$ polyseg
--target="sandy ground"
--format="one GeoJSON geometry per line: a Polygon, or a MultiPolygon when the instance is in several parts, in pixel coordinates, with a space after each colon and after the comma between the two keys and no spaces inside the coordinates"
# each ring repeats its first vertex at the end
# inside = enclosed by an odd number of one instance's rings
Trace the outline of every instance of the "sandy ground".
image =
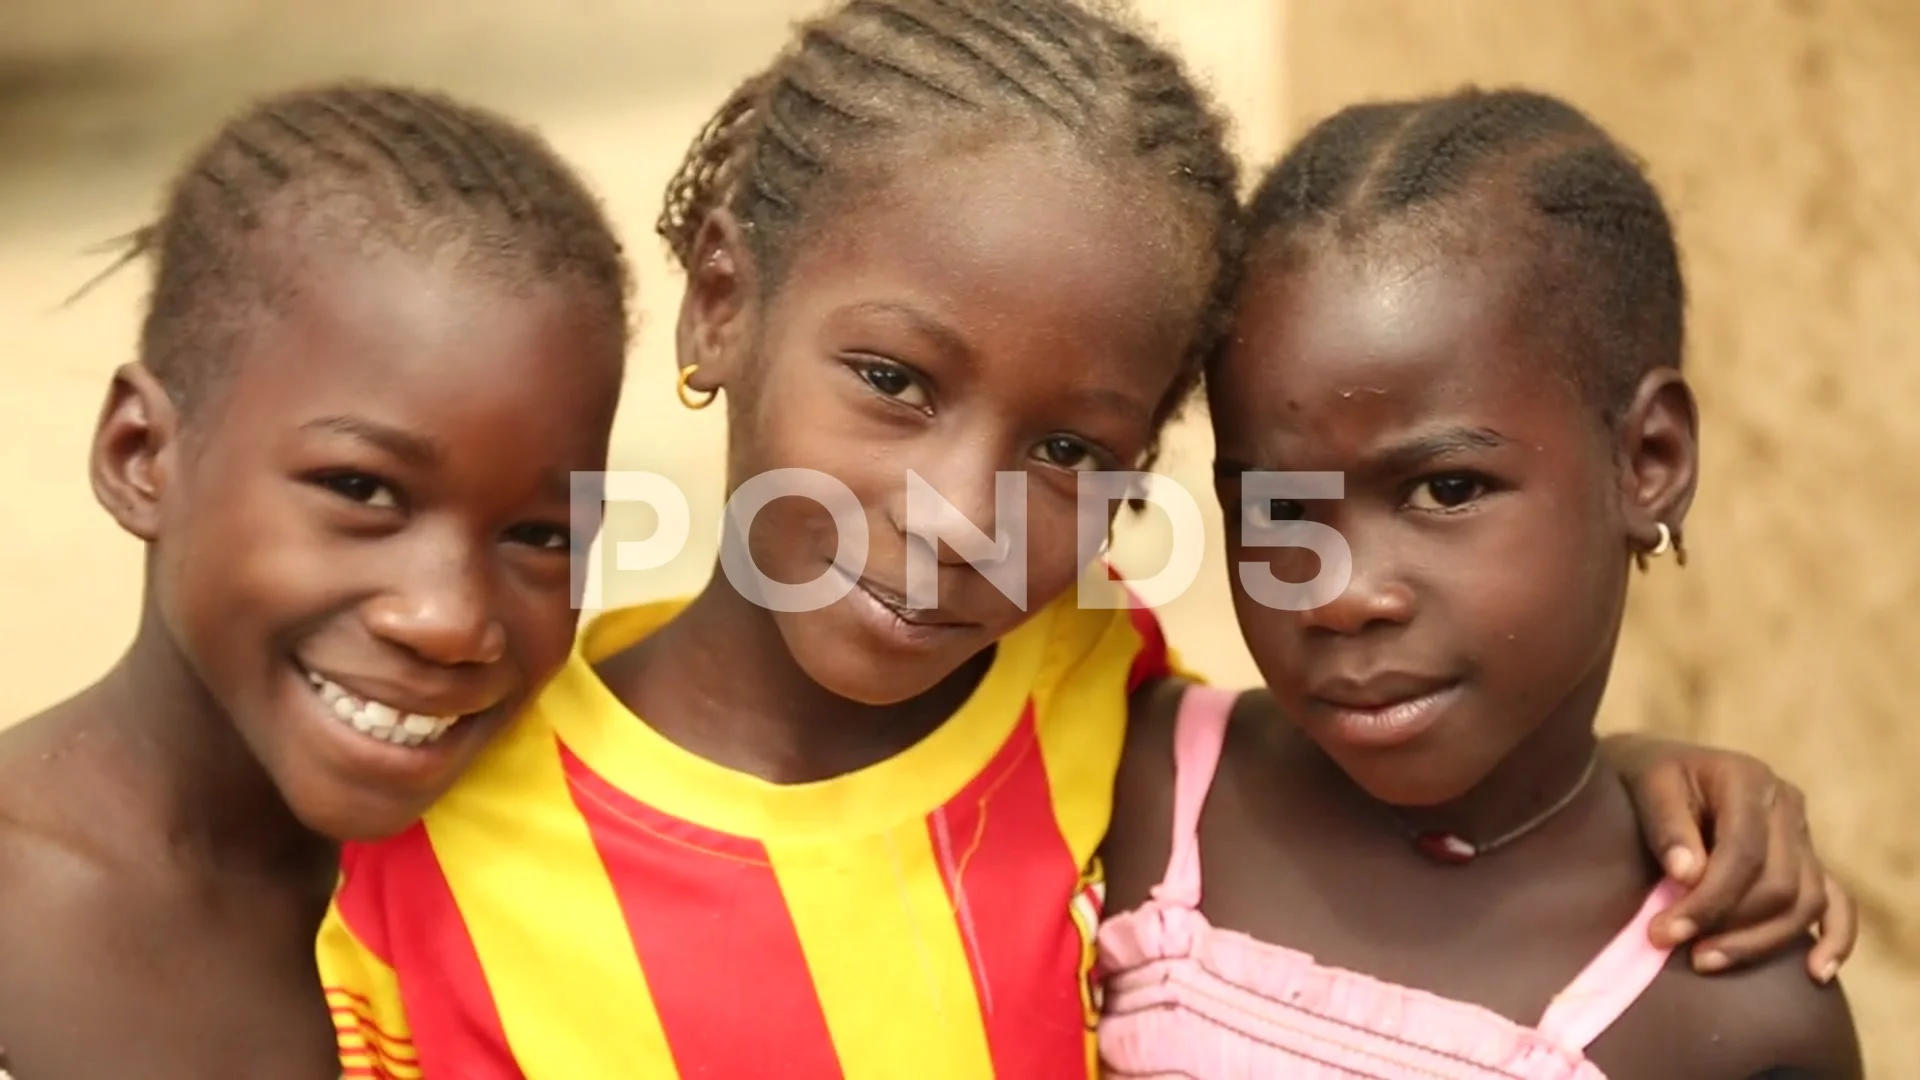
{"type": "MultiPolygon", "coordinates": [[[[1759,752],[1810,789],[1822,844],[1869,904],[1869,933],[1849,980],[1879,1077],[1909,1076],[1920,1042],[1904,1017],[1920,1006],[1920,797],[1906,778],[1920,752],[1897,662],[1920,651],[1914,507],[1920,504],[1920,228],[1920,164],[1909,107],[1920,100],[1920,16],[1890,0],[1711,2],[1685,7],[1645,0],[1582,8],[1504,0],[1157,0],[1144,6],[1209,76],[1240,122],[1240,145],[1255,162],[1269,159],[1289,131],[1357,96],[1436,89],[1464,79],[1525,79],[1572,93],[1646,153],[1678,206],[1695,292],[1695,371],[1707,413],[1708,472],[1691,537],[1696,560],[1683,576],[1664,565],[1638,594],[1607,722],[1673,730],[1759,752]]],[[[94,506],[84,475],[85,445],[108,371],[130,357],[143,275],[123,272],[71,309],[60,302],[107,262],[86,249],[142,224],[178,157],[246,95],[293,80],[354,72],[423,80],[538,123],[604,194],[638,258],[644,323],[617,438],[613,466],[664,472],[690,494],[695,522],[716,520],[723,419],[673,404],[668,320],[679,288],[650,232],[659,191],[710,108],[778,45],[786,19],[813,6],[788,0],[728,0],[707,4],[508,0],[441,5],[355,0],[275,3],[181,0],[160,11],[136,0],[13,0],[0,18],[0,470],[8,528],[0,574],[0,723],[33,712],[89,680],[125,645],[140,594],[139,552],[94,506]]],[[[1231,683],[1254,678],[1225,605],[1225,573],[1211,543],[1197,585],[1165,612],[1174,640],[1200,669],[1231,683]]],[[[697,527],[684,557],[652,575],[609,574],[604,595],[614,603],[697,588],[712,560],[711,532],[697,527]]],[[[1194,492],[1212,532],[1204,423],[1188,422],[1173,433],[1167,469],[1194,492]]],[[[1165,520],[1131,525],[1117,548],[1123,567],[1152,572],[1167,554],[1165,520]]],[[[610,529],[644,536],[645,514],[615,512],[610,529]]]]}

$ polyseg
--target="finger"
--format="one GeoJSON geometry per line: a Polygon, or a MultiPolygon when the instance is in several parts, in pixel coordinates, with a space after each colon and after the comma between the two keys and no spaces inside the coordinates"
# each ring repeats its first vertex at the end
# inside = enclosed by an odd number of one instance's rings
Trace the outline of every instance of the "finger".
{"type": "Polygon", "coordinates": [[[1826,910],[1820,921],[1818,943],[1809,951],[1808,968],[1814,978],[1823,984],[1833,981],[1841,967],[1850,957],[1857,943],[1859,926],[1857,903],[1831,873],[1822,873],[1823,889],[1826,896],[1826,910]]]}
{"type": "Polygon", "coordinates": [[[1717,927],[1725,931],[1737,930],[1786,915],[1797,905],[1813,904],[1814,910],[1804,925],[1814,926],[1823,912],[1827,898],[1821,863],[1815,855],[1806,822],[1784,784],[1774,786],[1768,812],[1767,856],[1756,880],[1717,927]]]}
{"type": "Polygon", "coordinates": [[[1804,850],[1808,858],[1817,860],[1813,853],[1810,823],[1806,813],[1805,793],[1796,785],[1784,779],[1775,778],[1770,809],[1775,819],[1775,827],[1785,829],[1804,850]]]}
{"type": "Polygon", "coordinates": [[[1777,778],[1776,783],[1777,802],[1787,807],[1802,829],[1809,829],[1806,807],[1805,793],[1797,784],[1783,778],[1777,778]]]}
{"type": "Polygon", "coordinates": [[[1656,922],[1654,931],[1669,934],[1663,939],[1656,936],[1656,943],[1670,947],[1694,936],[1680,931],[1721,927],[1760,878],[1770,859],[1793,856],[1775,854],[1769,800],[1737,779],[1725,782],[1706,802],[1713,817],[1713,845],[1697,884],[1656,922]]]}
{"type": "Polygon", "coordinates": [[[1629,788],[1648,849],[1659,858],[1668,875],[1684,885],[1694,884],[1706,862],[1706,848],[1701,827],[1703,801],[1686,769],[1675,763],[1663,762],[1650,767],[1629,788]]]}
{"type": "Polygon", "coordinates": [[[1738,919],[1737,929],[1700,940],[1691,951],[1695,971],[1710,974],[1742,966],[1772,955],[1782,949],[1806,942],[1828,906],[1824,876],[1816,863],[1806,862],[1797,880],[1784,885],[1765,879],[1752,892],[1752,905],[1760,915],[1738,919]]]}

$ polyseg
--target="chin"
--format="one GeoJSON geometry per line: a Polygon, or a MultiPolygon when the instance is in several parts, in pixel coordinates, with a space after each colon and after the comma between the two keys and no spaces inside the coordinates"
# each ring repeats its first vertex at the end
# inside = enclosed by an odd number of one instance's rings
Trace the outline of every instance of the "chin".
{"type": "Polygon", "coordinates": [[[357,784],[323,772],[302,771],[301,775],[277,775],[273,778],[292,816],[311,833],[337,843],[372,843],[396,837],[415,824],[433,803],[433,795],[409,790],[383,790],[357,784]]]}
{"type": "Polygon", "coordinates": [[[1404,753],[1359,755],[1325,747],[1330,756],[1355,785],[1373,799],[1386,805],[1407,808],[1427,808],[1445,805],[1464,797],[1485,778],[1483,773],[1468,775],[1454,763],[1421,759],[1419,755],[1404,753]]]}
{"type": "Polygon", "coordinates": [[[868,657],[843,653],[837,655],[807,656],[796,651],[796,661],[809,678],[827,692],[860,705],[872,707],[887,707],[913,700],[937,687],[948,672],[943,670],[923,676],[914,670],[868,657]]]}
{"type": "Polygon", "coordinates": [[[426,810],[425,806],[355,806],[330,803],[323,805],[292,807],[295,817],[313,833],[338,843],[374,843],[394,838],[415,824],[426,810]]]}
{"type": "Polygon", "coordinates": [[[830,612],[782,618],[782,636],[797,667],[816,685],[833,695],[864,706],[885,707],[912,700],[937,686],[953,669],[929,663],[926,658],[889,656],[861,647],[859,641],[827,624],[833,620],[820,618],[830,612]]]}
{"type": "Polygon", "coordinates": [[[776,614],[776,621],[789,654],[809,679],[831,694],[866,706],[883,707],[907,702],[938,687],[973,655],[963,634],[898,632],[859,607],[856,598],[847,597],[819,611],[776,614]]]}

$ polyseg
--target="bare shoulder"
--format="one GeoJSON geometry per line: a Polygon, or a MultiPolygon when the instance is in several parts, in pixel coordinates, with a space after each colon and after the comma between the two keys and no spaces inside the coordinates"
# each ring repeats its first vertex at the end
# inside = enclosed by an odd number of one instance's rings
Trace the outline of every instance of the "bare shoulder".
{"type": "Polygon", "coordinates": [[[1745,1078],[1780,1069],[1800,1069],[1824,1080],[1858,1080],[1864,1073],[1857,1033],[1846,994],[1838,981],[1822,986],[1808,975],[1804,950],[1789,950],[1750,968],[1708,977],[1696,977],[1700,1020],[1726,1032],[1723,1051],[1728,1057],[1729,1076],[1745,1078]]]}
{"type": "MultiPolygon", "coordinates": [[[[1132,698],[1128,733],[1118,774],[1111,824],[1102,854],[1107,872],[1109,911],[1124,911],[1144,902],[1153,886],[1163,878],[1171,854],[1176,782],[1175,735],[1181,703],[1192,684],[1176,677],[1142,685],[1132,698]]],[[[1261,751],[1255,732],[1274,723],[1278,707],[1263,689],[1236,693],[1222,760],[1261,751]]]]}
{"type": "Polygon", "coordinates": [[[116,893],[109,859],[86,843],[86,815],[99,810],[72,793],[80,789],[62,766],[66,759],[47,735],[48,715],[20,722],[0,734],[0,1040],[17,1062],[37,1042],[73,1026],[65,1010],[73,1007],[89,976],[73,959],[90,955],[86,948],[102,926],[114,926],[108,899],[116,893]]]}
{"type": "Polygon", "coordinates": [[[42,784],[24,781],[7,765],[5,749],[0,746],[0,988],[7,984],[13,959],[25,951],[48,948],[61,937],[61,928],[85,917],[85,897],[96,894],[108,874],[103,861],[80,840],[78,831],[62,829],[59,806],[35,797],[45,794],[42,784]]]}
{"type": "Polygon", "coordinates": [[[1169,856],[1174,787],[1173,734],[1181,698],[1189,683],[1179,678],[1161,678],[1141,685],[1130,698],[1128,728],[1117,772],[1111,821],[1101,852],[1107,884],[1107,909],[1113,912],[1128,910],[1143,902],[1161,876],[1169,856]]]}
{"type": "MultiPolygon", "coordinates": [[[[1864,1069],[1851,1010],[1839,981],[1823,986],[1808,977],[1804,949],[1790,949],[1766,960],[1730,972],[1707,976],[1693,974],[1678,957],[1618,1027],[1636,1045],[1627,1058],[1660,1063],[1660,1073],[1704,1080],[1756,1080],[1769,1077],[1809,1080],[1860,1080],[1864,1069]]],[[[1607,1036],[1596,1048],[1598,1058],[1612,1040],[1607,1036]]],[[[1618,1069],[1621,1075],[1642,1075],[1630,1069],[1618,1069]]]]}

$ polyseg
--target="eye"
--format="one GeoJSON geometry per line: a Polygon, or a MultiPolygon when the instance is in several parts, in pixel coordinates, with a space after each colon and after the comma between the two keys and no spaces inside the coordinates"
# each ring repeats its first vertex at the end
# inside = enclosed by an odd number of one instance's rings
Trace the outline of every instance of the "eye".
{"type": "Polygon", "coordinates": [[[1095,468],[1099,453],[1082,439],[1062,435],[1045,438],[1035,447],[1034,456],[1050,466],[1071,471],[1081,471],[1095,468]]]}
{"type": "Polygon", "coordinates": [[[387,483],[364,473],[342,472],[318,477],[317,483],[337,495],[350,501],[378,509],[397,508],[400,504],[397,492],[387,483]]]}
{"type": "Polygon", "coordinates": [[[573,539],[571,530],[566,527],[548,524],[524,524],[509,529],[506,534],[509,541],[546,551],[569,552],[573,551],[573,539]]]}
{"type": "Polygon", "coordinates": [[[1272,498],[1249,497],[1244,500],[1243,514],[1256,526],[1273,524],[1281,522],[1303,520],[1306,516],[1306,505],[1299,500],[1272,498]]]}
{"type": "Polygon", "coordinates": [[[867,359],[854,364],[855,372],[874,392],[912,408],[924,410],[930,406],[930,397],[916,374],[903,365],[890,361],[867,359]]]}
{"type": "Polygon", "coordinates": [[[1447,511],[1461,508],[1487,493],[1489,486],[1482,478],[1466,474],[1448,474],[1427,479],[1417,485],[1408,501],[1410,506],[1416,509],[1431,511],[1447,511]]]}

